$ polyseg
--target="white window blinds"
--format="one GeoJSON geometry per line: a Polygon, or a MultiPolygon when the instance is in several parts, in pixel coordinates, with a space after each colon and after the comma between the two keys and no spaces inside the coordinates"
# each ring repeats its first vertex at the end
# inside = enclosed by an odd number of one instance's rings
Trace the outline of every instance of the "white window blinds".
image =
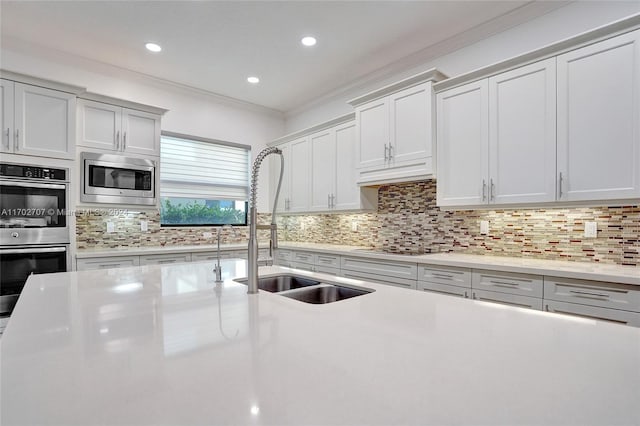
{"type": "Polygon", "coordinates": [[[160,191],[160,197],[170,197],[204,199],[235,200],[243,201],[248,199],[249,171],[249,146],[197,139],[192,139],[187,136],[179,136],[163,134],[161,140],[160,191]]]}

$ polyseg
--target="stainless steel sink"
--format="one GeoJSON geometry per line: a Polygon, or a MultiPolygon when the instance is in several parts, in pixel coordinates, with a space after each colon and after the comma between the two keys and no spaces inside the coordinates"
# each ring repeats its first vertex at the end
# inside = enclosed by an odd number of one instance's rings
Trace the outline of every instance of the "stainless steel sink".
{"type": "Polygon", "coordinates": [[[285,293],[282,294],[282,296],[308,303],[317,304],[323,304],[330,303],[370,293],[373,291],[370,291],[332,285],[321,285],[285,293]]]}
{"type": "MultiPolygon", "coordinates": [[[[318,285],[321,282],[307,278],[289,274],[286,275],[282,275],[269,277],[264,277],[258,278],[258,288],[265,291],[272,292],[280,292],[305,287],[318,285]]],[[[236,280],[236,281],[246,285],[248,279],[236,280]]]]}

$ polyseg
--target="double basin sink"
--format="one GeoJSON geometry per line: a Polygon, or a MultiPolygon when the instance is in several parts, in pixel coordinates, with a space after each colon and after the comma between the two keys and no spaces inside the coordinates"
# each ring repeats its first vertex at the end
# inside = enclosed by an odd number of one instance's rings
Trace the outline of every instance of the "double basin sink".
{"type": "MultiPolygon", "coordinates": [[[[290,274],[284,274],[275,276],[265,277],[258,278],[258,288],[267,292],[278,293],[283,296],[304,302],[314,304],[323,304],[330,303],[370,293],[374,290],[355,288],[322,282],[311,278],[290,274]]],[[[235,280],[246,285],[247,279],[235,280]]]]}

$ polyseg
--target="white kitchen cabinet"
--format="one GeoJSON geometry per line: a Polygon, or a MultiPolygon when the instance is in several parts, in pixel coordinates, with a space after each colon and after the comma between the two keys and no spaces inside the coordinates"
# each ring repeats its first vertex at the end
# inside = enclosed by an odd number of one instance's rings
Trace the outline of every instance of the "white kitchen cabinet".
{"type": "Polygon", "coordinates": [[[479,270],[473,270],[472,275],[472,288],[474,289],[513,294],[539,298],[543,297],[543,277],[538,275],[479,270]]]}
{"type": "Polygon", "coordinates": [[[488,78],[489,102],[489,113],[488,202],[498,204],[544,202],[554,201],[556,196],[556,73],[555,58],[551,58],[488,78]]]}
{"type": "Polygon", "coordinates": [[[64,159],[73,159],[75,154],[74,147],[76,99],[75,94],[3,79],[1,80],[2,96],[2,141],[1,152],[64,159]]]}
{"type": "Polygon", "coordinates": [[[119,256],[105,257],[89,258],[77,259],[76,265],[77,271],[101,269],[107,269],[140,266],[139,256],[134,255],[132,256],[119,256]]]}
{"type": "Polygon", "coordinates": [[[518,307],[538,310],[542,310],[543,300],[539,298],[499,292],[472,289],[472,299],[482,301],[508,305],[518,307]]]}
{"type": "Polygon", "coordinates": [[[558,154],[558,200],[565,201],[640,198],[640,30],[636,30],[557,56],[558,154]]]}
{"type": "Polygon", "coordinates": [[[589,305],[585,305],[544,299],[544,310],[550,312],[585,318],[593,320],[599,320],[637,327],[640,327],[640,313],[599,307],[589,305]]]}
{"type": "Polygon", "coordinates": [[[421,291],[425,291],[443,294],[448,295],[456,296],[464,298],[469,298],[471,292],[470,288],[467,288],[453,285],[445,284],[441,284],[433,282],[425,281],[417,281],[417,289],[421,291]]]}
{"type": "Polygon", "coordinates": [[[479,80],[437,94],[437,206],[448,206],[479,205],[487,203],[488,149],[488,80],[479,80]]]}
{"type": "Polygon", "coordinates": [[[355,121],[350,121],[312,134],[309,138],[311,150],[311,200],[310,211],[374,210],[377,203],[377,191],[372,188],[359,188],[357,184],[358,175],[357,166],[357,141],[355,137],[355,121]]]}
{"type": "Polygon", "coordinates": [[[556,162],[555,58],[550,58],[437,94],[438,114],[438,168],[437,203],[442,206],[524,203],[555,201],[556,162]]]}
{"type": "Polygon", "coordinates": [[[341,268],[343,272],[347,271],[360,272],[373,275],[378,275],[401,278],[415,281],[417,278],[417,264],[413,263],[397,262],[372,258],[358,257],[342,256],[341,261],[341,268]]]}
{"type": "Polygon", "coordinates": [[[284,250],[279,248],[275,250],[274,264],[281,266],[287,267],[291,267],[292,264],[293,252],[289,250],[284,250]]]}
{"type": "Polygon", "coordinates": [[[168,254],[146,255],[141,255],[139,261],[140,265],[170,264],[175,263],[180,263],[191,262],[191,253],[180,253],[178,254],[168,254]]]}
{"type": "Polygon", "coordinates": [[[640,289],[638,286],[595,281],[553,277],[544,277],[544,296],[545,300],[554,300],[559,302],[563,302],[636,312],[640,312],[640,289]]]}
{"type": "Polygon", "coordinates": [[[118,152],[139,154],[156,157],[160,155],[160,123],[161,115],[154,113],[124,107],[117,105],[85,99],[80,99],[78,111],[79,116],[78,127],[78,145],[86,147],[118,152]]]}
{"type": "Polygon", "coordinates": [[[341,276],[348,278],[366,281],[408,289],[417,290],[417,283],[415,279],[408,279],[390,275],[383,275],[375,273],[369,273],[361,271],[347,270],[343,269],[341,272],[341,276]]]}
{"type": "Polygon", "coordinates": [[[433,139],[434,131],[433,124],[434,116],[432,82],[445,78],[438,70],[433,69],[349,101],[355,107],[356,117],[356,137],[358,145],[360,184],[376,184],[421,179],[425,178],[433,173],[433,139]]]}
{"type": "Polygon", "coordinates": [[[309,139],[305,137],[291,142],[289,148],[290,161],[288,163],[291,171],[290,175],[288,205],[287,212],[301,212],[308,211],[309,207],[310,193],[310,177],[309,173],[310,163],[310,156],[309,139]]]}

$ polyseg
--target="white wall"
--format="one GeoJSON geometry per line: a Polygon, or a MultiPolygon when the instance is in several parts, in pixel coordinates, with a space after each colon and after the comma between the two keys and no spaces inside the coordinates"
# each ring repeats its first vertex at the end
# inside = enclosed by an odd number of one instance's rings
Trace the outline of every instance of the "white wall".
{"type": "MultiPolygon", "coordinates": [[[[288,113],[286,117],[286,133],[294,132],[328,120],[337,116],[351,112],[352,108],[347,104],[348,100],[404,78],[434,67],[451,77],[471,71],[524,53],[640,12],[640,1],[582,1],[571,3],[540,17],[469,45],[447,54],[430,57],[427,51],[424,61],[414,66],[409,66],[404,70],[360,86],[357,85],[319,103],[288,113]]],[[[432,48],[433,53],[444,46],[432,48]]]]}
{"type": "MultiPolygon", "coordinates": [[[[88,91],[127,100],[168,109],[162,120],[162,130],[215,139],[251,145],[253,156],[266,146],[266,143],[282,135],[284,131],[284,120],[281,114],[272,110],[177,85],[102,63],[82,58],[57,51],[52,51],[11,39],[3,38],[0,67],[4,69],[64,83],[85,87],[88,91]]],[[[260,190],[258,201],[259,212],[267,212],[270,204],[268,170],[269,163],[265,162],[261,169],[260,190]]]]}

